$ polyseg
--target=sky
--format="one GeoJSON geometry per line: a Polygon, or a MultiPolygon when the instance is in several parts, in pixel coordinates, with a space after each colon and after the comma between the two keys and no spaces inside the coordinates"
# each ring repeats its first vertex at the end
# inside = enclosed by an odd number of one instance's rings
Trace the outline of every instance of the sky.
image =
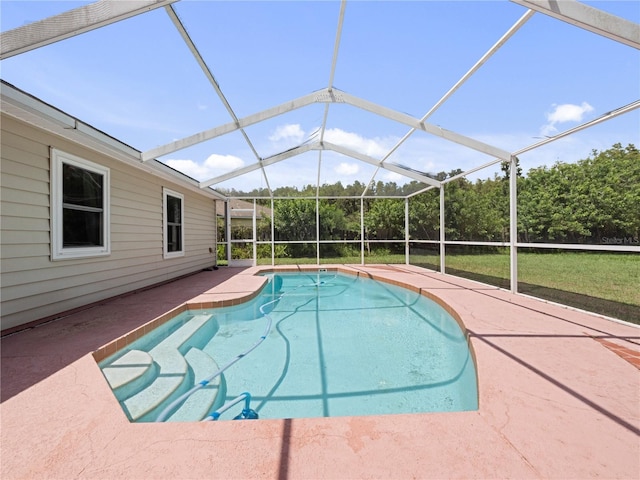
{"type": "MultiPolygon", "coordinates": [[[[143,152],[232,121],[231,116],[194,59],[163,8],[3,60],[0,65],[2,79],[143,152]]],[[[536,12],[477,72],[428,118],[428,122],[512,153],[640,99],[640,51],[536,12]]],[[[347,2],[332,87],[420,119],[527,12],[525,7],[506,1],[488,1],[427,1],[393,2],[353,1],[347,2]]],[[[183,1],[173,5],[238,119],[330,86],[331,67],[341,4],[336,1],[236,1],[183,1]]],[[[314,104],[245,128],[250,145],[239,131],[158,158],[201,182],[255,162],[272,155],[317,138],[325,113],[324,104],[314,104]]],[[[376,170],[373,166],[333,152],[312,151],[267,167],[267,180],[259,170],[216,186],[226,188],[245,189],[326,183],[369,183],[376,170]]],[[[640,108],[629,113],[519,156],[523,170],[560,162],[574,162],[618,143],[640,145],[640,108]]],[[[348,105],[330,104],[324,139],[381,160],[409,131],[409,127],[348,105]]],[[[491,157],[420,131],[411,134],[387,160],[424,172],[467,170],[492,161],[491,157]]],[[[0,24],[2,32],[90,3],[86,2],[3,0],[0,4],[0,24]]],[[[636,0],[583,2],[639,24],[640,6],[636,0]]],[[[410,180],[382,169],[374,180],[404,182],[410,180]]],[[[499,171],[499,165],[475,173],[468,178],[489,178],[499,171]]]]}

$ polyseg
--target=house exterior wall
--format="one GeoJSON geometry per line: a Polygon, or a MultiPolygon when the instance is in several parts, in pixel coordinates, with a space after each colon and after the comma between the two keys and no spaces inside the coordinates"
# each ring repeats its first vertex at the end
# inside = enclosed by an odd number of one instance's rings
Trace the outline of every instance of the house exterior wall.
{"type": "Polygon", "coordinates": [[[1,117],[0,211],[0,297],[1,329],[5,330],[168,280],[213,266],[214,258],[209,249],[215,249],[215,202],[210,198],[111,158],[7,116],[1,117]],[[106,167],[110,168],[110,211],[111,251],[109,256],[51,261],[50,146],[106,167]],[[184,257],[163,259],[163,186],[184,195],[184,257]]]}

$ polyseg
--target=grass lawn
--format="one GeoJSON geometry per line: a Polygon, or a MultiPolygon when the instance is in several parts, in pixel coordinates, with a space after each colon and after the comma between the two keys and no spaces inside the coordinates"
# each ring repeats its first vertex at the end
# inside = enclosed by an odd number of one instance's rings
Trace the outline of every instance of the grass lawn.
{"type": "MultiPolygon", "coordinates": [[[[640,254],[624,254],[581,252],[564,252],[560,253],[518,253],[518,280],[522,283],[541,286],[640,306],[640,254]]],[[[447,256],[446,267],[473,272],[509,280],[509,255],[459,255],[447,256]]]]}
{"type": "Polygon", "coordinates": [[[519,281],[551,287],[611,300],[640,306],[640,254],[629,254],[565,252],[566,253],[546,254],[525,253],[519,256],[518,262],[519,272],[519,281]]]}

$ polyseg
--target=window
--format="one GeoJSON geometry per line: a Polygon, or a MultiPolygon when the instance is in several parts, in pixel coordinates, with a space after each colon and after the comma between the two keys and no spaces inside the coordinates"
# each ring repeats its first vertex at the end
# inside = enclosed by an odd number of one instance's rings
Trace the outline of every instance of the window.
{"type": "Polygon", "coordinates": [[[164,258],[170,258],[184,255],[184,241],[183,237],[184,199],[183,195],[164,188],[163,191],[164,227],[164,258]]]}
{"type": "Polygon", "coordinates": [[[55,149],[51,149],[51,198],[52,260],[110,255],[109,208],[109,169],[105,167],[55,149]]]}

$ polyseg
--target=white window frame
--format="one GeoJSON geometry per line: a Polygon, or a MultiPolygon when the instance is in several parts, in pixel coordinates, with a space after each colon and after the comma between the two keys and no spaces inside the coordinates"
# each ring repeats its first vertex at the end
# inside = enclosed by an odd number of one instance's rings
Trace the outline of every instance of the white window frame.
{"type": "Polygon", "coordinates": [[[163,258],[167,259],[185,256],[185,229],[184,216],[185,208],[184,195],[164,187],[163,188],[163,258]],[[168,212],[167,207],[167,200],[169,196],[181,199],[180,224],[181,250],[175,251],[169,251],[168,226],[168,220],[167,216],[168,212]]]}
{"type": "Polygon", "coordinates": [[[51,223],[51,260],[59,260],[105,256],[110,255],[110,169],[106,167],[51,147],[50,152],[51,163],[50,167],[51,223]],[[64,247],[63,238],[63,164],[68,164],[103,176],[102,230],[103,234],[103,245],[91,247],[64,247]]]}

